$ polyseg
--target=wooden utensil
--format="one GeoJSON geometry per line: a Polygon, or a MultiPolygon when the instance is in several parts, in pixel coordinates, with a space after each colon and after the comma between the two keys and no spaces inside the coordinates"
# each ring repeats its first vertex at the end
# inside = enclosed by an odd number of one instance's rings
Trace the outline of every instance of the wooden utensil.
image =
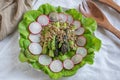
{"type": "Polygon", "coordinates": [[[105,4],[106,4],[114,9],[120,13],[120,6],[116,4],[113,0],[96,0],[105,4]]]}
{"type": "Polygon", "coordinates": [[[105,16],[95,3],[92,1],[85,1],[85,0],[81,3],[83,4],[80,4],[79,9],[84,16],[93,18],[97,21],[98,25],[102,26],[103,27],[114,34],[115,36],[116,34],[116,38],[117,36],[120,40],[120,30],[119,30],[112,26],[105,16]]]}

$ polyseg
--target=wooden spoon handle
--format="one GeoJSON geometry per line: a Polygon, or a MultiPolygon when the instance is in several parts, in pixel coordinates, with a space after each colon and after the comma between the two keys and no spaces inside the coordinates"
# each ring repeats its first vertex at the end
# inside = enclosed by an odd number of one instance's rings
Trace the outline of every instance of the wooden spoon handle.
{"type": "Polygon", "coordinates": [[[97,0],[103,3],[108,5],[116,10],[120,13],[120,6],[116,4],[113,0],[97,0]]]}
{"type": "Polygon", "coordinates": [[[114,35],[120,39],[120,30],[119,30],[111,25],[110,23],[106,23],[108,24],[104,25],[106,29],[113,33],[114,35]]]}

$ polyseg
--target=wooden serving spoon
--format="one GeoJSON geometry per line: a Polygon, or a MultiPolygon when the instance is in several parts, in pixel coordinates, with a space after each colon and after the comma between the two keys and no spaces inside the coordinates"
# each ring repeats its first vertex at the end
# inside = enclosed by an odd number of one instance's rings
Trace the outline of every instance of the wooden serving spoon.
{"type": "Polygon", "coordinates": [[[85,0],[81,3],[83,4],[80,4],[79,9],[84,16],[93,18],[97,21],[98,25],[102,26],[103,27],[114,34],[115,36],[116,34],[116,38],[117,36],[120,40],[120,30],[119,30],[112,26],[105,16],[95,3],[92,1],[85,1],[85,0]]]}
{"type": "Polygon", "coordinates": [[[114,9],[120,13],[120,6],[116,4],[113,0],[96,0],[105,4],[106,4],[114,9]]]}

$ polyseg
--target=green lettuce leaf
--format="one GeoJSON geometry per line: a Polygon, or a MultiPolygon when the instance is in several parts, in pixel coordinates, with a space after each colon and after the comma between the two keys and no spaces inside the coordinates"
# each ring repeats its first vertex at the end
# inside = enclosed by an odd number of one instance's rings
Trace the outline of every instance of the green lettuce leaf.
{"type": "Polygon", "coordinates": [[[28,49],[25,50],[25,55],[28,59],[30,62],[37,62],[39,57],[39,56],[34,55],[30,53],[28,49]]]}
{"type": "Polygon", "coordinates": [[[28,60],[28,58],[26,58],[25,54],[24,56],[24,48],[22,48],[19,55],[19,60],[22,62],[27,62],[28,60]]]}
{"type": "Polygon", "coordinates": [[[44,4],[39,7],[38,10],[39,11],[43,14],[47,15],[52,12],[57,12],[56,8],[53,6],[47,3],[48,4],[44,4]]]}
{"type": "Polygon", "coordinates": [[[82,20],[83,17],[82,14],[75,9],[68,9],[70,10],[66,10],[66,13],[70,14],[75,20],[83,21],[82,20]]]}
{"type": "Polygon", "coordinates": [[[19,45],[21,48],[25,46],[23,44],[24,38],[20,38],[19,41],[19,45]]]}
{"type": "Polygon", "coordinates": [[[95,20],[91,18],[83,18],[82,21],[81,21],[83,26],[86,30],[85,34],[86,33],[88,33],[89,35],[89,33],[93,34],[93,33],[97,28],[97,24],[95,20]]]}
{"type": "Polygon", "coordinates": [[[56,6],[56,9],[58,13],[63,12],[65,11],[61,8],[63,7],[58,6],[57,8],[56,6]]]}
{"type": "Polygon", "coordinates": [[[36,21],[37,17],[42,14],[42,12],[34,10],[30,10],[32,11],[28,11],[24,14],[23,19],[26,19],[32,22],[35,21],[36,21]]]}
{"type": "Polygon", "coordinates": [[[95,51],[99,51],[99,50],[101,47],[101,40],[100,40],[93,35],[89,34],[84,34],[85,38],[86,36],[87,41],[85,46],[88,50],[88,53],[95,51]]]}

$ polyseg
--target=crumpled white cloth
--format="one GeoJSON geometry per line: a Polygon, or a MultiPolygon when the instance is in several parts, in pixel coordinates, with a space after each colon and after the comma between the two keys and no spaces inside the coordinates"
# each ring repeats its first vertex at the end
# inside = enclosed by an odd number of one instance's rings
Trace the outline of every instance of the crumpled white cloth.
{"type": "MultiPolygon", "coordinates": [[[[113,34],[106,30],[101,27],[98,27],[97,31],[95,33],[96,36],[102,40],[102,46],[99,52],[96,52],[93,65],[89,65],[87,64],[83,67],[78,70],[78,71],[74,76],[62,78],[58,80],[120,80],[120,39],[119,39],[113,35],[113,34]]],[[[48,76],[41,71],[37,71],[32,68],[26,63],[21,63],[18,59],[19,51],[19,47],[18,40],[19,34],[17,30],[16,32],[9,36],[4,40],[0,42],[0,80],[51,80],[48,76]]],[[[49,3],[53,5],[58,6],[58,5],[67,8],[78,8],[78,4],[82,1],[80,0],[39,0],[33,7],[33,9],[37,9],[39,6],[40,5],[44,3],[49,3]]],[[[110,22],[116,27],[120,29],[120,14],[115,11],[112,9],[102,4],[98,3],[97,3],[102,10],[106,15],[110,22]]],[[[120,3],[120,0],[114,0],[118,3],[120,3]]]]}

